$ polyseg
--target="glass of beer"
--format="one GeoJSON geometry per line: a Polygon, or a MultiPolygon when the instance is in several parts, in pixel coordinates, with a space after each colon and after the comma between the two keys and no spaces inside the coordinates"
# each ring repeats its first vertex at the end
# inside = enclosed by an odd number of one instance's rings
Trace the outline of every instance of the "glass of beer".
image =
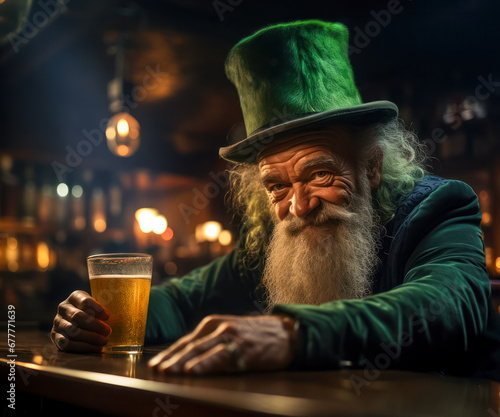
{"type": "Polygon", "coordinates": [[[107,345],[103,347],[102,352],[107,353],[141,353],[143,348],[145,333],[153,264],[152,256],[145,254],[104,254],[89,256],[87,260],[92,297],[107,309],[110,317],[107,321],[113,331],[109,334],[107,345]]]}

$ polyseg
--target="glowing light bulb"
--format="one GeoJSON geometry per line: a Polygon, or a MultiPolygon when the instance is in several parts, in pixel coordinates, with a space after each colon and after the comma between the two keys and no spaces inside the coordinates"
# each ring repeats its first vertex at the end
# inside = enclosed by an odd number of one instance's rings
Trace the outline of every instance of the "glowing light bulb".
{"type": "Polygon", "coordinates": [[[130,135],[129,133],[130,138],[134,140],[138,138],[139,136],[139,130],[136,128],[130,130],[130,135]]]}
{"type": "Polygon", "coordinates": [[[136,211],[135,216],[139,224],[141,231],[145,233],[149,233],[153,230],[155,222],[158,212],[156,209],[148,208],[141,208],[136,211]]]}
{"type": "Polygon", "coordinates": [[[230,244],[232,240],[232,236],[230,231],[228,230],[225,230],[221,231],[218,238],[221,245],[226,246],[230,244]]]}
{"type": "Polygon", "coordinates": [[[210,221],[203,224],[203,234],[206,240],[209,241],[216,241],[220,233],[222,228],[220,223],[214,221],[210,221]]]}
{"type": "Polygon", "coordinates": [[[108,127],[106,130],[106,135],[107,139],[111,141],[115,139],[116,135],[116,131],[114,127],[108,127]]]}
{"type": "Polygon", "coordinates": [[[168,226],[163,234],[162,233],[162,238],[166,241],[168,241],[172,239],[174,234],[173,230],[169,227],[168,226]]]}
{"type": "Polygon", "coordinates": [[[110,151],[114,154],[121,157],[130,157],[136,152],[140,145],[140,126],[138,121],[133,116],[128,113],[123,112],[114,115],[109,120],[107,124],[106,131],[107,144],[110,151]]]}
{"type": "Polygon", "coordinates": [[[117,148],[117,152],[119,156],[127,156],[127,155],[129,152],[129,148],[125,145],[119,145],[117,148]]]}
{"type": "Polygon", "coordinates": [[[120,136],[124,136],[128,135],[129,131],[129,126],[128,122],[124,119],[120,119],[117,124],[117,129],[118,133],[120,136]]]}
{"type": "Polygon", "coordinates": [[[57,193],[59,196],[60,197],[65,197],[68,195],[69,191],[69,190],[68,186],[64,183],[60,183],[57,187],[57,193]]]}
{"type": "Polygon", "coordinates": [[[46,269],[49,265],[49,250],[48,245],[44,242],[39,242],[37,246],[37,258],[38,264],[41,269],[46,269]]]}
{"type": "Polygon", "coordinates": [[[74,198],[78,198],[82,197],[83,193],[83,188],[79,185],[74,185],[72,188],[71,192],[74,198]]]}
{"type": "Polygon", "coordinates": [[[155,234],[161,234],[165,232],[167,228],[167,221],[165,217],[166,216],[161,215],[154,217],[153,224],[153,229],[152,229],[155,234]]]}
{"type": "Polygon", "coordinates": [[[94,221],[94,229],[99,233],[101,233],[105,231],[107,227],[106,221],[102,218],[96,218],[94,221]]]}
{"type": "Polygon", "coordinates": [[[18,246],[18,242],[16,238],[14,237],[8,237],[7,242],[7,247],[10,249],[16,249],[18,246]]]}

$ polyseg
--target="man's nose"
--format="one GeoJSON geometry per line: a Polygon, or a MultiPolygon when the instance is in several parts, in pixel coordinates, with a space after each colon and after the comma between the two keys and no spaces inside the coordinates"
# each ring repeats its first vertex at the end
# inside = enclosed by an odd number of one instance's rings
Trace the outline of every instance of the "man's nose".
{"type": "Polygon", "coordinates": [[[293,215],[300,218],[306,217],[310,212],[320,205],[319,198],[310,196],[306,189],[300,186],[294,186],[294,192],[290,202],[289,212],[293,215]]]}

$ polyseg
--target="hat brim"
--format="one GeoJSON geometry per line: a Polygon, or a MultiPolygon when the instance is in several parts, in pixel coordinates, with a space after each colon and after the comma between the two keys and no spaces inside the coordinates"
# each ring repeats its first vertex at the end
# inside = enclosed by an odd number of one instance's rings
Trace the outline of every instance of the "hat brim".
{"type": "Polygon", "coordinates": [[[363,125],[365,124],[384,123],[394,118],[398,117],[398,107],[393,103],[389,101],[376,101],[355,106],[297,116],[290,120],[286,120],[286,117],[276,119],[271,126],[264,126],[251,133],[248,137],[232,145],[220,148],[219,155],[224,159],[233,162],[255,162],[259,153],[268,145],[278,138],[288,135],[299,133],[304,130],[313,129],[325,124],[333,124],[337,123],[363,125]]]}

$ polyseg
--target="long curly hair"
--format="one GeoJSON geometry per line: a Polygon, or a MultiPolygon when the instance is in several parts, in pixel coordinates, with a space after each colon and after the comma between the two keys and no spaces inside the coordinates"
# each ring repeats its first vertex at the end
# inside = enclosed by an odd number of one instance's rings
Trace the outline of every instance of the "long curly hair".
{"type": "MultiPolygon", "coordinates": [[[[395,119],[385,124],[379,124],[366,127],[353,127],[353,134],[366,139],[359,142],[367,144],[361,154],[361,158],[367,161],[374,155],[379,154],[383,156],[380,185],[372,192],[372,202],[382,226],[389,222],[394,215],[399,199],[408,194],[427,173],[425,168],[426,162],[425,146],[420,143],[416,134],[406,129],[403,120],[395,119]]],[[[242,217],[245,230],[245,240],[243,244],[246,266],[253,264],[261,258],[265,252],[272,227],[271,209],[269,199],[260,179],[259,169],[257,163],[238,163],[229,172],[230,187],[228,200],[233,209],[242,217]]]]}

